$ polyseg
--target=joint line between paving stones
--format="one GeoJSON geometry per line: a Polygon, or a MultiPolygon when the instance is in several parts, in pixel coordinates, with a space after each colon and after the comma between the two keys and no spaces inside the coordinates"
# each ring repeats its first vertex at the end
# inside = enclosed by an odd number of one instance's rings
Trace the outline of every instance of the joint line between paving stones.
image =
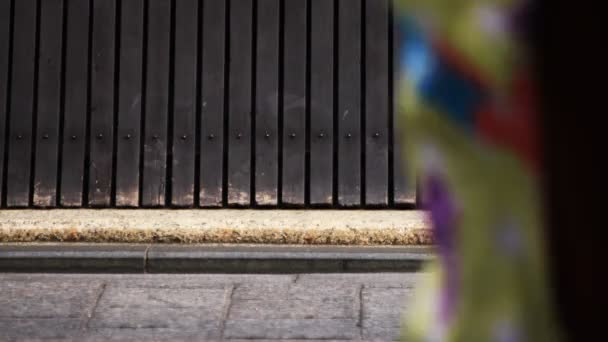
{"type": "Polygon", "coordinates": [[[229,314],[232,307],[233,302],[233,298],[235,291],[238,286],[238,284],[234,284],[236,285],[232,285],[229,289],[228,288],[225,294],[225,304],[223,309],[222,316],[220,323],[220,340],[224,342],[224,336],[225,332],[226,322],[228,319],[229,314]]]}
{"type": "Polygon", "coordinates": [[[92,321],[94,314],[103,294],[104,293],[107,286],[107,284],[106,283],[102,283],[100,287],[100,289],[96,297],[94,304],[91,309],[87,315],[87,319],[83,330],[88,330],[89,328],[90,322],[92,321]]]}
{"type": "Polygon", "coordinates": [[[363,317],[364,313],[363,302],[363,292],[365,285],[361,285],[359,291],[359,314],[358,321],[356,325],[359,327],[360,333],[360,339],[363,340],[363,317]]]}
{"type": "Polygon", "coordinates": [[[150,249],[152,245],[150,243],[146,248],[144,252],[143,263],[143,274],[148,273],[148,254],[150,249]]]}
{"type": "Polygon", "coordinates": [[[296,274],[293,279],[293,282],[294,284],[297,283],[300,278],[301,274],[296,274]]]}

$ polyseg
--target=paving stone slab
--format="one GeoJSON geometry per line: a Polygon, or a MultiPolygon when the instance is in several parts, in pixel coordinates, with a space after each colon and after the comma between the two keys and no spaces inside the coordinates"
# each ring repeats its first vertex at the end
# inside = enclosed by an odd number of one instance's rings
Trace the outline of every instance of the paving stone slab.
{"type": "MultiPolygon", "coordinates": [[[[275,342],[279,341],[300,342],[342,342],[345,340],[343,339],[290,339],[283,340],[271,339],[256,339],[252,341],[259,342],[275,342]]],[[[224,341],[233,342],[250,342],[253,340],[251,339],[228,339],[224,341]]]]}
{"type": "Polygon", "coordinates": [[[200,324],[196,331],[179,328],[141,328],[137,329],[131,328],[103,328],[93,329],[88,332],[86,341],[178,341],[221,341],[221,335],[220,326],[219,322],[205,322],[200,324]]]}
{"type": "Polygon", "coordinates": [[[383,326],[382,322],[371,322],[373,323],[363,327],[362,332],[362,340],[367,341],[400,341],[401,330],[399,326],[393,326],[389,327],[383,326]]]}
{"type": "Polygon", "coordinates": [[[130,288],[109,286],[102,296],[89,324],[91,328],[137,329],[145,331],[151,329],[171,329],[191,332],[204,331],[211,331],[217,334],[224,309],[228,289],[208,289],[204,288],[192,289],[160,289],[130,288]]]}
{"type": "Polygon", "coordinates": [[[360,335],[360,329],[357,325],[358,321],[353,319],[337,319],[333,320],[325,319],[309,319],[305,320],[291,319],[259,320],[261,319],[241,319],[237,320],[227,320],[224,335],[225,338],[248,339],[348,339],[358,339],[360,335]]]}
{"type": "Polygon", "coordinates": [[[412,291],[407,289],[391,288],[363,288],[361,298],[362,298],[363,318],[364,325],[367,320],[373,320],[379,322],[394,322],[399,321],[399,319],[406,308],[407,299],[412,296],[412,291]]]}
{"type": "Polygon", "coordinates": [[[376,276],[372,276],[368,273],[352,273],[330,274],[302,274],[297,278],[297,282],[305,285],[316,284],[321,285],[325,284],[342,285],[362,284],[368,287],[415,287],[426,275],[425,273],[411,272],[407,272],[405,273],[372,273],[376,276]]]}
{"type": "Polygon", "coordinates": [[[78,283],[62,280],[39,282],[20,281],[0,281],[0,318],[72,318],[83,317],[92,308],[101,289],[101,282],[78,283]]]}
{"type": "Polygon", "coordinates": [[[351,298],[358,297],[358,293],[362,285],[354,284],[350,284],[346,285],[342,284],[325,283],[316,285],[311,287],[306,284],[296,283],[254,283],[240,284],[234,289],[233,299],[243,300],[252,299],[263,299],[274,300],[281,299],[285,300],[290,299],[300,299],[305,300],[315,298],[337,298],[344,297],[351,298]]]}
{"type": "Polygon", "coordinates": [[[202,341],[209,342],[222,341],[220,336],[219,336],[214,332],[211,334],[199,333],[189,333],[180,331],[162,330],[152,330],[144,332],[138,332],[119,330],[112,330],[108,330],[93,332],[78,340],[78,342],[122,342],[126,341],[131,342],[185,342],[202,341]]]}
{"type": "Polygon", "coordinates": [[[42,319],[40,318],[18,318],[16,319],[0,319],[0,341],[11,340],[19,338],[24,340],[34,338],[77,338],[82,334],[81,327],[84,321],[81,319],[59,318],[42,319]]]}
{"type": "Polygon", "coordinates": [[[305,300],[245,300],[233,302],[228,318],[231,319],[331,319],[345,319],[349,318],[356,319],[359,313],[359,300],[354,298],[329,298],[305,300]]]}
{"type": "Polygon", "coordinates": [[[215,308],[221,308],[224,304],[228,289],[224,288],[208,288],[204,287],[196,288],[156,288],[152,291],[147,288],[130,288],[112,285],[108,285],[99,301],[96,312],[103,309],[137,309],[168,308],[196,308],[210,315],[216,311],[215,308]]]}
{"type": "Polygon", "coordinates": [[[127,287],[150,288],[198,288],[202,287],[215,288],[222,288],[231,286],[235,284],[262,284],[271,283],[275,284],[282,283],[286,284],[295,282],[296,275],[280,275],[258,274],[160,274],[146,274],[142,275],[112,275],[109,279],[113,285],[127,287]]]}

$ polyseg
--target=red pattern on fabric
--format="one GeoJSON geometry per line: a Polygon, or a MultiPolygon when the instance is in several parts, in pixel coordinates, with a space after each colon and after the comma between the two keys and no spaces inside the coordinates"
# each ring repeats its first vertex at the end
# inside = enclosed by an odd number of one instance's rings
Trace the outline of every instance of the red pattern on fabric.
{"type": "Polygon", "coordinates": [[[476,114],[476,129],[484,141],[509,149],[524,161],[531,171],[537,174],[540,168],[539,139],[537,107],[534,86],[528,74],[522,71],[513,79],[511,96],[508,100],[508,106],[498,113],[496,104],[489,103],[481,108],[476,114]]]}

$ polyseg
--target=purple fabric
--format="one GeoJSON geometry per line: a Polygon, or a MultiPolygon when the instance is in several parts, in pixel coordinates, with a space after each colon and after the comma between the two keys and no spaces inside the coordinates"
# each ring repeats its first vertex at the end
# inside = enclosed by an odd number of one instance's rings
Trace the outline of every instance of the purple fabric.
{"type": "Polygon", "coordinates": [[[456,223],[457,211],[455,203],[442,177],[438,174],[430,174],[427,179],[428,199],[429,208],[434,231],[434,236],[437,243],[439,255],[446,276],[442,285],[442,289],[440,311],[441,320],[445,323],[449,322],[453,317],[455,309],[455,304],[458,294],[459,272],[458,268],[456,244],[456,223]]]}

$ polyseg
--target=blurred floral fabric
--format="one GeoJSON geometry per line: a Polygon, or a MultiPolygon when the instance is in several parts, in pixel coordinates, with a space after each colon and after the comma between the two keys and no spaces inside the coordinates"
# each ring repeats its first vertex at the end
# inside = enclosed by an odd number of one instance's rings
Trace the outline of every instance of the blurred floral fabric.
{"type": "Polygon", "coordinates": [[[429,272],[405,318],[403,338],[408,341],[558,341],[547,279],[539,180],[542,175],[542,157],[539,153],[535,88],[532,61],[527,51],[529,26],[535,21],[534,3],[529,1],[489,0],[400,0],[395,14],[401,29],[400,123],[403,127],[406,164],[411,177],[419,175],[423,191],[423,201],[429,208],[438,250],[438,260],[428,267],[429,272]]]}

